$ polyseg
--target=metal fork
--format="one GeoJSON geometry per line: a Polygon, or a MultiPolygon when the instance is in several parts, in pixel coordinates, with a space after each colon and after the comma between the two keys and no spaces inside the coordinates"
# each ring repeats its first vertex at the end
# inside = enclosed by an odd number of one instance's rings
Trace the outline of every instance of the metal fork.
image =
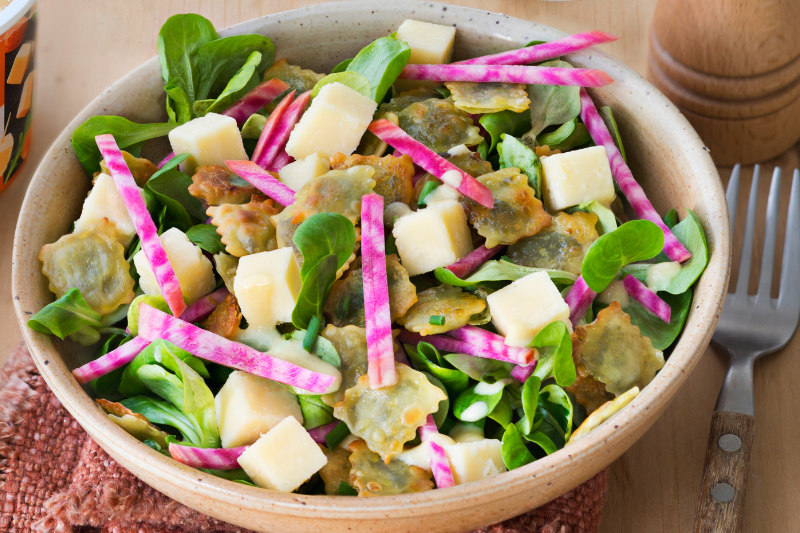
{"type": "MultiPolygon", "coordinates": [[[[741,530],[746,488],[754,431],[753,364],[757,358],[782,349],[793,336],[800,318],[800,170],[794,172],[786,231],[779,295],[777,299],[770,297],[779,212],[781,169],[775,168],[769,193],[763,254],[757,294],[749,295],[748,290],[756,217],[759,169],[756,164],[751,186],[738,279],[734,293],[728,293],[713,340],[730,354],[730,365],[713,414],[694,529],[695,533],[734,533],[741,530]]],[[[740,168],[737,164],[731,176],[726,193],[732,232],[734,228],[740,181],[740,168]]]]}

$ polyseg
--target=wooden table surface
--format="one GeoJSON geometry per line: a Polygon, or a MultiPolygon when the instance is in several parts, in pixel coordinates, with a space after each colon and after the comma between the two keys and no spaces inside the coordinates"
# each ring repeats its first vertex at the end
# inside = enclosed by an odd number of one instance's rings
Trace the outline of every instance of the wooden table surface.
{"type": "MultiPolygon", "coordinates": [[[[41,7],[36,60],[37,82],[35,90],[32,153],[22,174],[0,197],[0,267],[0,359],[22,339],[11,304],[10,277],[12,240],[19,208],[34,167],[53,140],[79,110],[121,75],[156,54],[156,36],[161,24],[171,13],[196,12],[208,17],[219,28],[248,19],[313,3],[309,1],[275,0],[256,1],[138,0],[46,0],[41,7]]],[[[612,466],[609,490],[601,530],[606,533],[691,531],[711,413],[725,370],[726,357],[714,348],[709,349],[668,409],[647,434],[612,466]]],[[[795,531],[800,518],[800,447],[800,420],[796,390],[800,377],[800,337],[787,349],[756,364],[756,434],[747,497],[745,532],[795,531]]],[[[597,29],[620,35],[621,39],[603,48],[644,75],[645,71],[648,31],[656,0],[577,0],[558,2],[535,0],[464,0],[452,3],[499,12],[552,25],[571,33],[597,29]]],[[[782,166],[794,168],[800,164],[797,149],[779,159],[782,166]]],[[[725,181],[731,171],[720,169],[725,181]]],[[[762,177],[764,191],[769,182],[762,177]]]]}

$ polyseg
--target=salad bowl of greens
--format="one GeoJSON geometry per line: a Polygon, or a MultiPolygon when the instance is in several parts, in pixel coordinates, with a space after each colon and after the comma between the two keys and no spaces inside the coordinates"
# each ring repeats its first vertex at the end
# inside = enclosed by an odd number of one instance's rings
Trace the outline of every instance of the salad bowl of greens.
{"type": "Polygon", "coordinates": [[[569,36],[543,25],[471,9],[413,1],[390,9],[373,2],[341,2],[267,16],[217,32],[201,15],[174,15],[159,32],[158,54],[97,97],[56,140],[31,182],[15,236],[13,283],[16,311],[35,362],[52,390],[98,444],[142,480],[181,503],[228,522],[259,531],[417,531],[465,531],[514,516],[548,501],[591,477],[622,454],[659,417],[709,343],[727,284],[730,249],[725,195],[706,148],[679,112],[639,75],[591,46],[614,39],[601,31],[569,36]]]}

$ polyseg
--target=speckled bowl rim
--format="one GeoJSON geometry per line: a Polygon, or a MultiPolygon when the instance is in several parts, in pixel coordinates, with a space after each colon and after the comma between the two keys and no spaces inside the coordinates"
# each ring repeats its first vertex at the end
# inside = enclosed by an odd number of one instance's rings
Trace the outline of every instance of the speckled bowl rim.
{"type": "MultiPolygon", "coordinates": [[[[719,222],[728,218],[725,197],[714,165],[702,142],[686,120],[668,100],[633,71],[602,52],[592,50],[571,55],[569,59],[578,64],[590,63],[628,84],[651,91],[651,103],[667,110],[666,129],[684,131],[678,140],[685,155],[695,159],[696,174],[708,179],[716,177],[717,185],[707,183],[716,218],[712,228],[715,246],[707,270],[698,284],[692,309],[683,335],[664,368],[633,402],[608,423],[602,425],[580,441],[522,468],[485,480],[447,489],[415,494],[365,499],[278,493],[233,483],[184,466],[142,445],[106,418],[72,377],[49,337],[28,329],[25,324],[30,315],[32,288],[26,286],[25,275],[17,269],[23,254],[38,253],[24,247],[25,234],[38,223],[33,210],[34,198],[46,185],[48,160],[66,145],[72,132],[86,117],[97,113],[102,106],[103,98],[122,84],[133,83],[144,69],[152,69],[155,57],[119,80],[85,108],[53,143],[34,176],[22,207],[15,237],[12,288],[16,313],[27,343],[41,373],[60,400],[106,451],[136,473],[141,471],[151,478],[163,479],[168,475],[172,485],[192,490],[197,498],[216,502],[229,508],[302,517],[347,521],[358,515],[359,520],[392,520],[398,516],[422,518],[449,509],[500,503],[508,495],[529,490],[537,478],[554,479],[530,497],[530,508],[541,505],[592,476],[633,444],[632,435],[641,436],[663,410],[702,355],[711,337],[726,292],[730,263],[730,236],[727,225],[719,222]],[[610,457],[604,450],[619,449],[610,457]]],[[[564,34],[546,26],[480,10],[425,2],[405,2],[402,7],[410,12],[444,8],[466,16],[485,18],[487,29],[498,23],[530,25],[531,33],[553,38],[564,34]]],[[[316,5],[268,16],[286,21],[325,14],[336,15],[379,8],[380,2],[356,1],[316,5]]],[[[249,32],[263,23],[263,18],[242,23],[222,31],[222,35],[249,32]]],[[[155,487],[169,495],[175,493],[169,485],[155,487]]],[[[207,508],[206,513],[221,517],[223,513],[207,508]]]]}

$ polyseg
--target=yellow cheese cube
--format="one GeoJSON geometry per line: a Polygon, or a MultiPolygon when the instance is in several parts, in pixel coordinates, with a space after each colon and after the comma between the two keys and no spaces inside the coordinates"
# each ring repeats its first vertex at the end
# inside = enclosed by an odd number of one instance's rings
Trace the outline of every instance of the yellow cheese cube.
{"type": "Polygon", "coordinates": [[[249,160],[243,145],[242,138],[235,119],[214,113],[209,113],[204,116],[192,120],[172,130],[169,134],[169,141],[175,154],[187,153],[191,154],[183,163],[188,173],[193,174],[197,165],[219,165],[224,166],[224,160],[249,160]]]}
{"type": "Polygon", "coordinates": [[[215,398],[216,417],[223,448],[229,448],[253,444],[262,434],[266,433],[287,417],[293,417],[302,424],[303,418],[297,397],[280,384],[271,380],[240,371],[233,371],[215,398]]]}
{"type": "Polygon", "coordinates": [[[608,205],[615,199],[615,191],[608,158],[603,146],[595,146],[542,158],[543,180],[543,191],[546,207],[552,211],[558,211],[590,201],[595,200],[604,205],[608,205]]]}
{"type": "Polygon", "coordinates": [[[402,264],[412,276],[432,271],[436,268],[446,266],[456,261],[473,250],[472,242],[466,216],[459,202],[451,199],[444,199],[426,208],[398,218],[393,228],[393,233],[402,264]]]}
{"type": "Polygon", "coordinates": [[[18,119],[26,116],[29,111],[31,106],[33,85],[34,81],[34,71],[31,71],[25,80],[16,117],[18,119]]]}
{"type": "Polygon", "coordinates": [[[278,323],[291,323],[291,315],[302,284],[299,270],[291,246],[278,249],[245,256],[240,259],[234,281],[234,291],[243,314],[250,325],[271,327],[278,323]]]}
{"type": "Polygon", "coordinates": [[[7,80],[7,84],[14,85],[22,83],[29,62],[32,45],[31,41],[22,44],[16,56],[7,80]]]}
{"type": "MultiPolygon", "coordinates": [[[[10,133],[4,136],[0,142],[0,174],[5,172],[11,158],[14,146],[14,136],[10,133]]],[[[0,116],[3,116],[4,106],[0,106],[0,116]]]]}
{"type": "Polygon", "coordinates": [[[428,441],[424,442],[417,446],[406,450],[393,457],[392,460],[397,460],[412,466],[416,466],[430,472],[432,471],[430,463],[431,461],[431,451],[430,442],[434,442],[444,448],[448,446],[456,443],[452,438],[446,435],[437,433],[431,437],[428,441]]]}
{"type": "Polygon", "coordinates": [[[459,485],[483,479],[497,475],[507,470],[502,457],[502,444],[500,440],[492,439],[484,439],[475,441],[459,443],[447,446],[445,448],[451,467],[455,483],[459,485]]]}
{"type": "Polygon", "coordinates": [[[338,82],[323,86],[291,133],[286,146],[286,152],[299,161],[316,152],[320,157],[329,159],[338,152],[349,155],[354,152],[372,119],[377,106],[375,101],[338,82]]]}
{"type": "Polygon", "coordinates": [[[279,171],[280,181],[296,192],[300,191],[307,182],[326,173],[330,170],[329,161],[316,153],[312,153],[303,159],[291,163],[285,166],[279,171]]]}
{"type": "Polygon", "coordinates": [[[499,333],[505,336],[505,345],[521,347],[529,345],[539,331],[552,322],[560,320],[565,322],[571,331],[571,324],[569,318],[570,310],[557,288],[546,272],[538,272],[528,275],[489,295],[487,301],[492,318],[492,322],[499,333]]]}
{"type": "Polygon", "coordinates": [[[238,459],[240,465],[257,486],[264,488],[285,492],[293,492],[327,463],[327,458],[300,423],[293,417],[287,417],[249,447],[238,459]]]}
{"type": "MultiPolygon", "coordinates": [[[[172,228],[160,235],[160,240],[179,282],[184,299],[188,305],[212,292],[215,288],[216,284],[211,262],[204,256],[202,250],[190,241],[184,233],[176,228],[172,228]]],[[[157,281],[143,250],[134,255],[134,263],[140,278],[140,286],[146,294],[162,294],[157,281]]]]}
{"type": "Polygon", "coordinates": [[[397,30],[396,37],[409,45],[411,53],[409,63],[416,64],[439,64],[450,63],[456,31],[456,27],[418,21],[409,19],[404,21],[397,30]]]}
{"type": "Polygon", "coordinates": [[[106,219],[115,227],[117,240],[127,249],[136,234],[135,229],[124,203],[118,192],[113,178],[105,173],[100,173],[97,178],[93,187],[85,201],[80,217],[75,223],[75,229],[79,230],[85,226],[106,219]]]}

